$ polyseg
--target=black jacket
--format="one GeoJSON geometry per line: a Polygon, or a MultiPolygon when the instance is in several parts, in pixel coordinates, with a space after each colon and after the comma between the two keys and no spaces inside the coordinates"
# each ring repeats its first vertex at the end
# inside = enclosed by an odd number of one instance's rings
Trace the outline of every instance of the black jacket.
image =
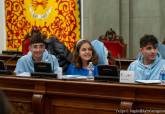
{"type": "Polygon", "coordinates": [[[70,63],[72,58],[72,54],[65,45],[61,42],[55,37],[50,37],[50,38],[46,40],[46,48],[48,51],[49,52],[54,55],[55,55],[58,60],[60,67],[64,68],[63,69],[63,71],[64,73],[67,69],[67,67],[70,63]]]}

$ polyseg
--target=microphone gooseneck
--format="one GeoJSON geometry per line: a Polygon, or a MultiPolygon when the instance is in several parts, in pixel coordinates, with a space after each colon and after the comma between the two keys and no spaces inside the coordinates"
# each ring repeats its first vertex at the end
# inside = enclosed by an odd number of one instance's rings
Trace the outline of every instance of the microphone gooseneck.
{"type": "Polygon", "coordinates": [[[119,65],[119,70],[121,70],[121,60],[120,55],[118,55],[118,59],[119,65]]]}
{"type": "Polygon", "coordinates": [[[16,50],[16,55],[15,53],[13,57],[11,54],[11,58],[10,58],[4,62],[5,70],[8,70],[7,65],[8,63],[17,57],[18,57],[19,53],[19,49],[21,45],[19,46],[18,46],[16,50]]]}

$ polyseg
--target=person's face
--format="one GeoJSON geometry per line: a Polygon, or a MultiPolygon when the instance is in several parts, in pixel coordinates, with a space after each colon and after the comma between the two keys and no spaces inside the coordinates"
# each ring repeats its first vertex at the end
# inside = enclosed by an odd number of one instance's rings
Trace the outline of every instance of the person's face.
{"type": "Polygon", "coordinates": [[[90,60],[92,57],[92,49],[90,45],[91,44],[85,43],[83,45],[82,43],[82,47],[81,45],[79,52],[79,55],[82,61],[82,62],[86,62],[90,60]]]}
{"type": "Polygon", "coordinates": [[[45,49],[45,45],[42,43],[35,43],[30,46],[30,50],[32,53],[33,59],[38,60],[40,59],[41,61],[43,53],[45,49]]]}
{"type": "Polygon", "coordinates": [[[146,45],[145,47],[141,48],[141,51],[144,57],[144,62],[151,63],[156,59],[157,51],[157,47],[154,46],[150,44],[146,45]]]}

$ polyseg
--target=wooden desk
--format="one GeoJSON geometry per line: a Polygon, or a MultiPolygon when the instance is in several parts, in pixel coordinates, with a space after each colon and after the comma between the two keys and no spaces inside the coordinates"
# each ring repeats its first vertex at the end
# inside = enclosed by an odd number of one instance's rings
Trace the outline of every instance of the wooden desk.
{"type": "Polygon", "coordinates": [[[22,56],[18,55],[17,56],[15,55],[10,55],[0,54],[0,60],[3,60],[5,64],[6,65],[8,70],[14,70],[16,66],[17,60],[22,56]]]}
{"type": "Polygon", "coordinates": [[[124,70],[126,70],[127,69],[131,62],[132,62],[136,59],[128,59],[123,58],[119,59],[115,59],[115,65],[119,66],[117,67],[124,70]]]}
{"type": "Polygon", "coordinates": [[[116,112],[127,111],[139,111],[141,110],[160,111],[165,113],[165,86],[159,85],[148,85],[128,84],[106,83],[100,82],[70,81],[62,80],[44,79],[26,78],[6,76],[0,76],[0,89],[4,91],[13,105],[14,109],[14,114],[116,114],[116,112]]]}

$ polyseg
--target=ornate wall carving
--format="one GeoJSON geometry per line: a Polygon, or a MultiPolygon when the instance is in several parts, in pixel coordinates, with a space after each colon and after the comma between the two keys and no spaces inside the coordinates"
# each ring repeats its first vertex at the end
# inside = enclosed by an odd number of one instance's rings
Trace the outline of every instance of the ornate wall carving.
{"type": "Polygon", "coordinates": [[[41,30],[49,35],[55,35],[60,41],[64,42],[67,47],[72,50],[73,47],[75,42],[80,38],[80,7],[79,0],[6,0],[5,3],[6,13],[6,17],[7,43],[7,49],[15,50],[20,46],[19,50],[21,50],[22,41],[25,35],[31,30],[32,26],[38,26],[41,30]]]}

